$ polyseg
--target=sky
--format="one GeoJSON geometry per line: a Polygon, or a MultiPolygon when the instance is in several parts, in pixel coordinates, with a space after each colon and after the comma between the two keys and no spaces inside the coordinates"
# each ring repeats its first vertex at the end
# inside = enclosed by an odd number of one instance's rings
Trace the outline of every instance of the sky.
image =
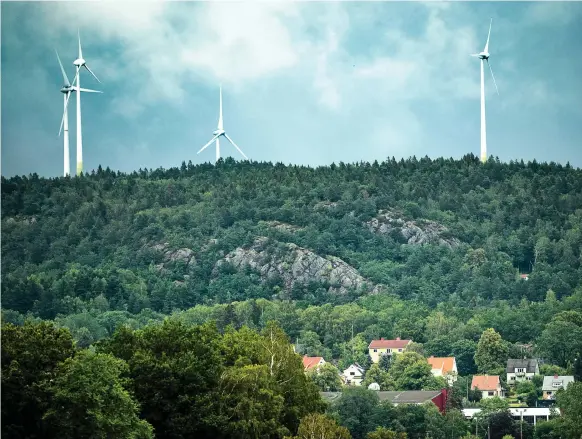
{"type": "MultiPolygon", "coordinates": [[[[580,21],[582,17],[582,2],[268,2],[1,2],[1,171],[4,176],[36,174],[52,178],[63,174],[63,138],[57,135],[63,111],[62,78],[55,53],[56,48],[72,81],[79,28],[85,61],[101,81],[101,85],[86,71],[81,71],[81,86],[98,90],[104,94],[82,94],[83,159],[86,172],[101,166],[130,173],[136,169],[180,166],[181,162],[214,162],[214,147],[196,153],[211,137],[218,123],[219,87],[222,83],[225,130],[251,160],[316,166],[342,162],[381,161],[389,157],[461,157],[467,153],[480,154],[480,61],[468,55],[483,50],[491,17],[490,61],[499,90],[498,96],[488,70],[485,76],[488,153],[502,160],[535,160],[582,166],[582,66],[580,21]]],[[[72,95],[69,108],[71,170],[75,169],[76,144],[75,99],[72,95]]],[[[222,140],[222,156],[243,159],[233,147],[222,140]]]]}

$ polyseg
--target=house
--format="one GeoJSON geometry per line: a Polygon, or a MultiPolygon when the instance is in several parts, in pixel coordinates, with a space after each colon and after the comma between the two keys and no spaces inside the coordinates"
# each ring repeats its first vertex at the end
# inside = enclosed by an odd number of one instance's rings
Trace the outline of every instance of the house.
{"type": "Polygon", "coordinates": [[[434,377],[444,377],[448,384],[452,386],[457,379],[458,372],[455,357],[436,357],[432,356],[426,359],[431,366],[431,371],[434,377]]]}
{"type": "Polygon", "coordinates": [[[544,376],[543,385],[542,384],[543,400],[554,400],[556,396],[556,392],[560,389],[565,389],[570,383],[574,382],[574,376],[561,376],[556,375],[552,376],[544,376]]]}
{"type": "Polygon", "coordinates": [[[534,375],[539,375],[539,363],[537,359],[527,359],[507,359],[507,366],[506,370],[507,374],[507,384],[512,385],[518,382],[532,379],[534,375]]]}
{"type": "Polygon", "coordinates": [[[345,369],[342,374],[342,378],[345,384],[348,385],[360,386],[364,376],[365,371],[359,364],[355,363],[345,369]]]}
{"type": "Polygon", "coordinates": [[[374,363],[378,363],[382,355],[390,355],[398,353],[403,353],[412,340],[401,340],[399,336],[395,339],[391,340],[385,340],[383,337],[378,340],[372,340],[369,346],[369,354],[371,358],[374,363]]]}
{"type": "Polygon", "coordinates": [[[305,372],[309,372],[315,370],[317,370],[326,363],[323,357],[309,357],[305,355],[303,357],[303,364],[305,372]]]}
{"type": "Polygon", "coordinates": [[[495,376],[483,375],[479,376],[477,375],[473,377],[471,385],[471,390],[477,389],[482,392],[482,397],[483,399],[497,396],[503,398],[503,390],[502,390],[499,376],[495,376]]]}
{"type": "MultiPolygon", "coordinates": [[[[447,388],[435,391],[375,391],[379,398],[380,402],[388,401],[395,405],[404,404],[412,404],[419,405],[428,402],[433,402],[439,409],[441,413],[445,413],[446,404],[448,393],[447,388]]],[[[323,399],[329,402],[337,401],[341,395],[341,392],[321,392],[323,399]]]]}
{"type": "MultiPolygon", "coordinates": [[[[550,408],[529,407],[525,408],[514,408],[510,407],[508,410],[510,415],[514,420],[526,422],[535,426],[538,422],[548,421],[553,414],[550,408]]],[[[472,419],[483,410],[479,408],[466,408],[461,410],[464,416],[468,419],[472,419]]],[[[555,414],[559,416],[561,415],[560,409],[555,409],[555,414]]]]}

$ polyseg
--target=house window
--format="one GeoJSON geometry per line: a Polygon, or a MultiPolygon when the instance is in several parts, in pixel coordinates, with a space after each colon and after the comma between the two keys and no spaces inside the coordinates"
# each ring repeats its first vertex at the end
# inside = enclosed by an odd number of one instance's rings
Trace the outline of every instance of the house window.
{"type": "Polygon", "coordinates": [[[350,372],[350,375],[353,376],[355,375],[355,372],[350,372]]]}
{"type": "Polygon", "coordinates": [[[489,391],[488,394],[488,396],[494,396],[494,391],[489,391]]]}
{"type": "Polygon", "coordinates": [[[523,368],[517,368],[517,373],[521,373],[525,372],[525,369],[523,368]]]}
{"type": "Polygon", "coordinates": [[[402,352],[402,349],[400,348],[399,347],[398,352],[402,352]]]}
{"type": "Polygon", "coordinates": [[[373,349],[373,353],[374,351],[376,354],[377,350],[378,349],[373,349]]]}
{"type": "Polygon", "coordinates": [[[547,395],[550,396],[552,395],[552,391],[547,391],[547,395]]]}
{"type": "Polygon", "coordinates": [[[387,349],[388,354],[389,353],[392,353],[392,349],[387,349]]]}
{"type": "Polygon", "coordinates": [[[552,386],[556,388],[557,387],[561,387],[563,383],[562,381],[556,381],[558,382],[554,382],[553,381],[552,386]]]}
{"type": "Polygon", "coordinates": [[[510,381],[515,380],[515,376],[510,376],[509,380],[510,378],[510,381]]]}
{"type": "Polygon", "coordinates": [[[533,378],[531,376],[527,376],[526,378],[527,380],[531,380],[533,378]]]}

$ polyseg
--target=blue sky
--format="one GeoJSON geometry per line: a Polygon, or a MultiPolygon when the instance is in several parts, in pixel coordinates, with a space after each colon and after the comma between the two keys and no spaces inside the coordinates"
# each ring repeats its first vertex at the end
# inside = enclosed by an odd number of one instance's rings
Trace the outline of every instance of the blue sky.
{"type": "MultiPolygon", "coordinates": [[[[117,170],[179,166],[183,160],[198,163],[215,160],[213,148],[195,154],[211,137],[218,119],[218,84],[223,83],[225,130],[252,160],[315,165],[345,162],[382,160],[391,156],[459,157],[470,152],[479,155],[479,60],[468,56],[483,49],[491,16],[491,63],[501,95],[496,95],[490,75],[486,76],[488,152],[505,161],[513,159],[552,161],[582,166],[582,83],[580,79],[582,35],[577,27],[582,17],[581,2],[349,2],[212,2],[90,2],[2,2],[1,42],[2,82],[2,176],[35,172],[46,177],[62,174],[63,142],[57,135],[62,114],[61,76],[54,49],[58,50],[71,80],[74,75],[73,61],[76,57],[76,22],[80,28],[84,58],[103,84],[99,84],[85,71],[80,85],[104,91],[103,95],[82,95],[84,160],[86,171],[101,165],[117,170]]],[[[70,103],[71,166],[75,163],[74,96],[70,103]]],[[[234,148],[222,141],[223,155],[241,158],[234,148]]]]}

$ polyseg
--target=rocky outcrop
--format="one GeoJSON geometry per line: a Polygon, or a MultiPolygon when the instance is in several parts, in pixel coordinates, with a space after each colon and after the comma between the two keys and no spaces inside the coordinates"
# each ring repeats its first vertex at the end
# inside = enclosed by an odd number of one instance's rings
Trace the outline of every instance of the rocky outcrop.
{"type": "Polygon", "coordinates": [[[381,210],[375,218],[365,223],[371,232],[379,234],[389,234],[395,231],[400,233],[406,239],[407,243],[412,245],[435,244],[443,245],[452,248],[456,247],[461,244],[458,239],[449,236],[449,232],[447,228],[441,224],[428,220],[404,220],[401,215],[396,212],[392,211],[381,210]]]}
{"type": "Polygon", "coordinates": [[[290,224],[281,222],[279,221],[261,221],[261,223],[263,223],[271,228],[281,231],[286,232],[291,232],[291,233],[303,230],[303,228],[290,224]]]}
{"type": "Polygon", "coordinates": [[[236,268],[241,270],[248,267],[258,272],[265,279],[274,276],[280,276],[284,281],[286,289],[290,290],[295,283],[307,284],[312,281],[330,284],[329,291],[340,294],[346,293],[349,288],[358,289],[362,288],[369,292],[378,292],[378,286],[366,281],[357,271],[357,270],[340,259],[332,256],[321,257],[311,251],[291,243],[279,244],[277,249],[273,249],[272,245],[268,246],[268,239],[264,237],[258,237],[250,248],[238,248],[228,254],[222,259],[218,261],[215,270],[222,264],[230,263],[236,268]]]}
{"type": "Polygon", "coordinates": [[[194,252],[190,248],[170,249],[169,247],[169,243],[160,243],[152,246],[153,249],[162,253],[163,253],[163,262],[155,266],[160,270],[164,269],[166,264],[171,263],[178,261],[183,261],[186,266],[192,266],[196,264],[196,261],[194,256],[194,252]]]}

